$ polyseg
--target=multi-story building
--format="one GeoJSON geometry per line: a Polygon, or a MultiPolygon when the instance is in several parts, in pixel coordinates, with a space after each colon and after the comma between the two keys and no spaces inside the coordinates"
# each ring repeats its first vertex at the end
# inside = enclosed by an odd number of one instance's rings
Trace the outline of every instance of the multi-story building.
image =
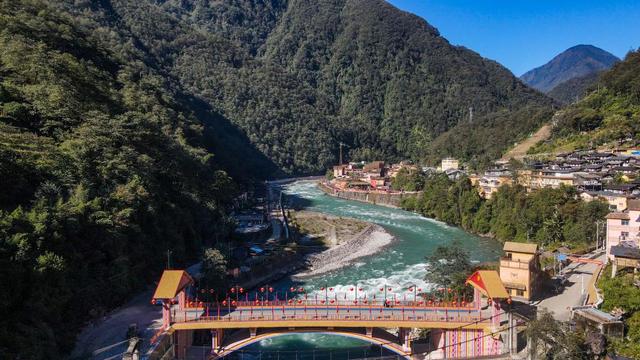
{"type": "Polygon", "coordinates": [[[500,277],[509,295],[526,300],[532,300],[538,295],[540,279],[540,266],[538,248],[537,244],[510,242],[504,243],[504,255],[500,260],[500,277]]]}
{"type": "Polygon", "coordinates": [[[629,200],[627,206],[627,210],[610,213],[606,217],[607,223],[606,246],[607,258],[610,260],[615,260],[615,250],[612,255],[612,248],[617,247],[636,248],[640,248],[640,200],[629,200]]]}
{"type": "Polygon", "coordinates": [[[459,162],[457,159],[448,157],[441,160],[441,169],[439,169],[443,172],[445,172],[448,170],[455,170],[459,169],[459,162]]]}

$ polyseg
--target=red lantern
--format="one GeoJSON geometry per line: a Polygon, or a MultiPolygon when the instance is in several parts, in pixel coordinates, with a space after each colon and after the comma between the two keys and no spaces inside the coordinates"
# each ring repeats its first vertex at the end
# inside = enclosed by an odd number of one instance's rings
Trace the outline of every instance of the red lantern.
{"type": "Polygon", "coordinates": [[[321,287],[320,290],[323,291],[325,290],[325,287],[321,287]]]}
{"type": "Polygon", "coordinates": [[[273,292],[273,288],[271,287],[269,287],[269,292],[273,292]]]}
{"type": "Polygon", "coordinates": [[[302,304],[302,300],[298,300],[298,304],[302,304]]]}
{"type": "Polygon", "coordinates": [[[354,291],[354,288],[350,288],[350,291],[354,291]]]}
{"type": "Polygon", "coordinates": [[[362,292],[363,290],[363,288],[359,288],[359,291],[362,292]]]}
{"type": "Polygon", "coordinates": [[[400,301],[396,301],[396,305],[399,305],[400,303],[400,301]]]}
{"type": "Polygon", "coordinates": [[[392,288],[390,287],[389,286],[388,291],[392,291],[392,288]]]}
{"type": "Polygon", "coordinates": [[[333,300],[330,300],[331,305],[332,304],[336,301],[332,299],[333,300]]]}
{"type": "Polygon", "coordinates": [[[422,292],[422,288],[418,288],[418,292],[422,292]]]}
{"type": "Polygon", "coordinates": [[[298,291],[300,292],[304,292],[304,288],[300,287],[298,291]]]}
{"type": "Polygon", "coordinates": [[[288,303],[291,304],[293,303],[293,300],[288,300],[288,303]]]}
{"type": "Polygon", "coordinates": [[[325,304],[325,300],[321,300],[321,304],[325,304]]]}
{"type": "Polygon", "coordinates": [[[384,288],[379,288],[379,291],[382,292],[384,291],[384,288]]]}
{"type": "Polygon", "coordinates": [[[233,302],[232,300],[232,304],[231,302],[232,306],[236,306],[237,302],[234,300],[233,302]]]}
{"type": "Polygon", "coordinates": [[[264,286],[263,288],[262,286],[260,289],[260,292],[264,292],[265,290],[264,286]]]}
{"type": "Polygon", "coordinates": [[[243,293],[244,291],[245,290],[241,287],[242,288],[239,288],[240,293],[243,293]]]}
{"type": "Polygon", "coordinates": [[[353,303],[356,304],[359,302],[356,300],[354,300],[353,303]]]}
{"type": "Polygon", "coordinates": [[[368,302],[366,299],[362,302],[365,304],[369,303],[368,302]]]}
{"type": "Polygon", "coordinates": [[[214,293],[214,289],[210,289],[210,293],[213,294],[214,293]]]}
{"type": "Polygon", "coordinates": [[[207,291],[205,289],[201,289],[200,293],[201,292],[203,294],[207,291]]]}
{"type": "Polygon", "coordinates": [[[334,288],[332,287],[328,289],[330,290],[329,291],[333,292],[334,288]]]}
{"type": "Polygon", "coordinates": [[[452,292],[452,289],[451,288],[447,288],[447,292],[450,293],[452,292]]]}
{"type": "Polygon", "coordinates": [[[231,292],[234,293],[235,293],[236,288],[235,290],[235,288],[231,288],[231,292]]]}
{"type": "Polygon", "coordinates": [[[295,292],[296,289],[293,287],[291,287],[290,290],[291,292],[295,292]]]}
{"type": "Polygon", "coordinates": [[[223,300],[222,304],[225,305],[227,304],[227,301],[225,300],[223,300]]]}
{"type": "Polygon", "coordinates": [[[410,292],[413,292],[413,287],[411,287],[407,290],[410,292]]]}
{"type": "Polygon", "coordinates": [[[510,296],[507,300],[507,303],[510,304],[512,303],[512,300],[510,296]]]}
{"type": "Polygon", "coordinates": [[[155,304],[156,300],[155,299],[151,299],[151,303],[152,305],[155,304]]]}

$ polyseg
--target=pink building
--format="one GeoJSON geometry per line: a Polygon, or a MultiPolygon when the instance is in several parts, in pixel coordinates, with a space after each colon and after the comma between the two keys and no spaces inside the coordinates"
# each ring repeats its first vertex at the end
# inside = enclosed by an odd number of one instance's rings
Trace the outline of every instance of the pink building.
{"type": "Polygon", "coordinates": [[[606,247],[608,260],[614,260],[616,255],[611,252],[612,247],[640,248],[640,200],[629,200],[626,211],[616,212],[611,213],[606,216],[607,222],[607,232],[606,236],[607,240],[606,247]]]}

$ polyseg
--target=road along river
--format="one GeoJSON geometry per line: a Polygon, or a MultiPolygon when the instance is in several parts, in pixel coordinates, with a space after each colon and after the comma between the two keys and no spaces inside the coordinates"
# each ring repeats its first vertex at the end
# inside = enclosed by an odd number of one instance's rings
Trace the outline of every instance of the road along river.
{"type": "MultiPolygon", "coordinates": [[[[336,198],[324,194],[317,186],[315,182],[299,181],[284,186],[283,190],[286,195],[286,201],[304,209],[332,215],[359,219],[381,225],[395,240],[375,254],[355,260],[346,266],[334,271],[313,276],[299,278],[294,275],[274,285],[278,288],[303,287],[308,296],[325,295],[321,288],[332,288],[337,297],[346,294],[352,299],[355,295],[351,289],[363,289],[358,294],[358,298],[380,296],[378,288],[385,285],[400,297],[405,296],[409,287],[414,286],[427,290],[434,285],[426,283],[423,279],[429,268],[424,258],[440,245],[448,245],[457,240],[469,253],[473,262],[496,261],[501,253],[501,245],[496,241],[471,235],[458,228],[406,211],[336,198]]],[[[316,358],[329,358],[329,351],[333,352],[332,359],[352,357],[359,353],[362,358],[365,351],[373,351],[368,356],[374,356],[376,350],[369,349],[368,345],[361,340],[326,334],[306,333],[267,339],[246,347],[244,356],[248,358],[256,357],[285,359],[316,358]]]]}

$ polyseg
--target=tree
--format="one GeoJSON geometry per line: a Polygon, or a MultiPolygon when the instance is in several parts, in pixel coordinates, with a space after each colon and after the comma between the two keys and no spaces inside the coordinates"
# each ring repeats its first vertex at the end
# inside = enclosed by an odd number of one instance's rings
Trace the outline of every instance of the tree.
{"type": "Polygon", "coordinates": [[[425,277],[425,281],[458,291],[462,291],[465,286],[465,282],[473,269],[468,254],[461,246],[460,241],[454,241],[450,246],[438,246],[432,254],[426,257],[429,268],[425,277]]]}
{"type": "Polygon", "coordinates": [[[543,309],[537,316],[535,320],[530,321],[525,332],[529,342],[529,350],[534,359],[547,359],[551,360],[560,359],[595,359],[585,342],[584,335],[580,332],[569,331],[567,324],[558,321],[553,318],[552,314],[543,309]]]}
{"type": "Polygon", "coordinates": [[[217,249],[209,248],[204,251],[202,259],[202,264],[203,280],[208,288],[216,289],[217,290],[227,288],[227,261],[223,254],[217,249]]]}

